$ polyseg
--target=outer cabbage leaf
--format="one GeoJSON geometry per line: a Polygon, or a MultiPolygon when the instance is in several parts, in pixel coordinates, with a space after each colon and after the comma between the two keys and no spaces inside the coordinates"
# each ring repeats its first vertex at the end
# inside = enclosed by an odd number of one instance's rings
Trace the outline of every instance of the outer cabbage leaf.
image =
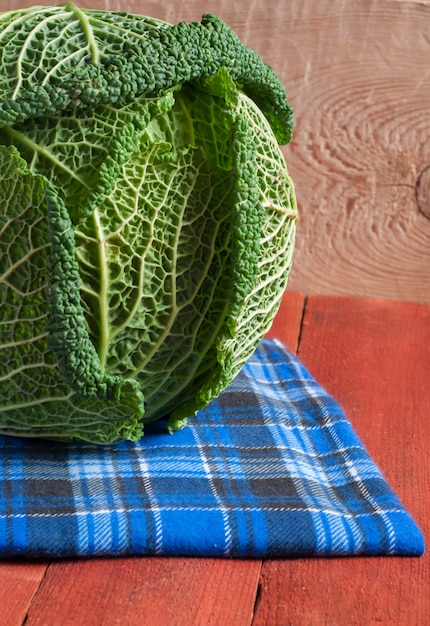
{"type": "Polygon", "coordinates": [[[193,399],[176,408],[169,418],[169,429],[174,430],[183,426],[189,416],[202,408],[230,384],[270,327],[285,290],[293,256],[297,210],[294,188],[283,157],[269,123],[254,102],[243,94],[239,94],[235,110],[237,117],[240,121],[235,143],[236,159],[235,176],[239,190],[234,237],[235,244],[232,273],[235,288],[226,319],[217,336],[216,345],[218,367],[211,370],[211,374],[197,390],[193,399]]]}
{"type": "Polygon", "coordinates": [[[81,10],[69,1],[58,7],[38,7],[0,14],[0,125],[11,125],[29,118],[94,107],[101,103],[110,104],[124,103],[142,95],[155,94],[160,91],[197,78],[214,76],[222,67],[228,68],[232,76],[259,105],[270,121],[279,143],[290,141],[292,129],[292,110],[286,99],[283,85],[270,67],[253,51],[245,46],[230,28],[214,15],[204,15],[201,23],[169,25],[153,18],[105,11],[81,10]]]}
{"type": "Polygon", "coordinates": [[[145,396],[145,421],[151,421],[171,412],[170,429],[182,426],[186,417],[203,407],[231,381],[270,325],[284,289],[292,257],[296,211],[294,194],[283,158],[269,124],[255,105],[234,87],[223,71],[218,78],[228,84],[219,95],[213,95],[214,85],[189,86],[176,93],[176,104],[167,114],[152,121],[142,141],[142,148],[124,166],[111,194],[76,231],[78,257],[81,269],[82,295],[91,336],[106,370],[111,373],[138,380],[145,396]]]}
{"type": "Polygon", "coordinates": [[[209,95],[188,86],[176,94],[176,104],[168,113],[150,123],[140,150],[124,166],[111,194],[76,231],[77,253],[81,270],[82,296],[93,341],[108,372],[138,380],[145,395],[145,420],[163,416],[179,403],[178,394],[187,397],[188,387],[213,369],[217,362],[214,342],[226,317],[233,290],[232,261],[230,252],[234,244],[232,208],[235,200],[235,182],[232,176],[231,140],[233,116],[209,95]]]}
{"type": "Polygon", "coordinates": [[[153,98],[141,97],[121,107],[101,105],[87,115],[48,115],[29,119],[20,124],[0,129],[0,141],[6,145],[10,144],[17,146],[29,165],[31,171],[42,174],[53,183],[62,200],[66,205],[72,220],[76,223],[90,214],[109,192],[112,188],[123,164],[132,156],[149,121],[170,108],[174,104],[173,93],[169,92],[164,96],[153,98]]]}
{"type": "Polygon", "coordinates": [[[105,443],[126,438],[136,440],[142,436],[141,416],[144,408],[138,401],[130,404],[130,399],[101,401],[94,397],[83,398],[72,391],[63,381],[55,354],[48,346],[48,328],[51,311],[49,292],[48,256],[51,249],[48,218],[46,208],[46,179],[31,173],[15,149],[0,146],[0,197],[4,210],[0,217],[0,432],[25,436],[46,436],[64,439],[73,438],[87,439],[99,443],[105,443]]]}

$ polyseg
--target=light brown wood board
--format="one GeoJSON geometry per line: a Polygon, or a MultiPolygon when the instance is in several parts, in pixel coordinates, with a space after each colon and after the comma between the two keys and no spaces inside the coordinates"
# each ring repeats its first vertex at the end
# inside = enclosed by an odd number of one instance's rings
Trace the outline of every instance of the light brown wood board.
{"type": "MultiPolygon", "coordinates": [[[[186,0],[77,0],[80,7],[121,10],[150,15],[172,22],[198,20],[204,12],[216,13],[232,27],[247,45],[255,49],[278,74],[286,86],[288,96],[295,109],[295,131],[292,143],[283,149],[296,188],[300,213],[294,264],[290,279],[290,289],[309,294],[359,295],[430,303],[430,2],[376,0],[264,0],[186,0]]],[[[31,0],[2,0],[1,7],[4,11],[38,4],[31,0]]],[[[39,4],[60,4],[55,1],[43,0],[39,4]]]]}

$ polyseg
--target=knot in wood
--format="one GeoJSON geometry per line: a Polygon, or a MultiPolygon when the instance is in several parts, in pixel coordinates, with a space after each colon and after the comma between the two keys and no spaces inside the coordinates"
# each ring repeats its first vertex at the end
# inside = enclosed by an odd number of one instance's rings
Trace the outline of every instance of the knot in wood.
{"type": "Polygon", "coordinates": [[[430,165],[423,169],[418,177],[415,187],[415,192],[417,205],[418,209],[423,216],[430,220],[430,165]]]}

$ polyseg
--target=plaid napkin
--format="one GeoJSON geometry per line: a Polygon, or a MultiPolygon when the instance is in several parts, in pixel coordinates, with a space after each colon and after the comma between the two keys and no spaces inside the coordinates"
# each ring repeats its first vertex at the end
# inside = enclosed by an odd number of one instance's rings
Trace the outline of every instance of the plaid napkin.
{"type": "Polygon", "coordinates": [[[0,556],[9,556],[178,555],[252,557],[276,557],[318,555],[353,555],[422,554],[424,549],[422,534],[373,463],[338,404],[322,389],[293,355],[277,341],[264,340],[232,385],[182,431],[167,435],[164,423],[156,423],[138,444],[126,443],[105,447],[0,437],[0,556]]]}

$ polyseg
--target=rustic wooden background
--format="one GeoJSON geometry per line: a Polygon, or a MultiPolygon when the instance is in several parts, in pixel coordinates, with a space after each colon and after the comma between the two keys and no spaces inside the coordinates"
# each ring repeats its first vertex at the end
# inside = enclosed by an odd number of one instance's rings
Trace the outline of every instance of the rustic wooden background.
{"type": "MultiPolygon", "coordinates": [[[[255,49],[274,68],[285,84],[289,98],[295,109],[296,128],[292,144],[283,150],[296,186],[300,215],[294,265],[289,284],[290,289],[309,294],[359,295],[430,303],[430,1],[378,0],[75,0],[80,7],[130,11],[159,17],[168,21],[198,20],[205,11],[215,13],[228,22],[246,44],[255,49]]],[[[1,0],[1,11],[36,4],[60,4],[49,0],[1,0]]]]}

